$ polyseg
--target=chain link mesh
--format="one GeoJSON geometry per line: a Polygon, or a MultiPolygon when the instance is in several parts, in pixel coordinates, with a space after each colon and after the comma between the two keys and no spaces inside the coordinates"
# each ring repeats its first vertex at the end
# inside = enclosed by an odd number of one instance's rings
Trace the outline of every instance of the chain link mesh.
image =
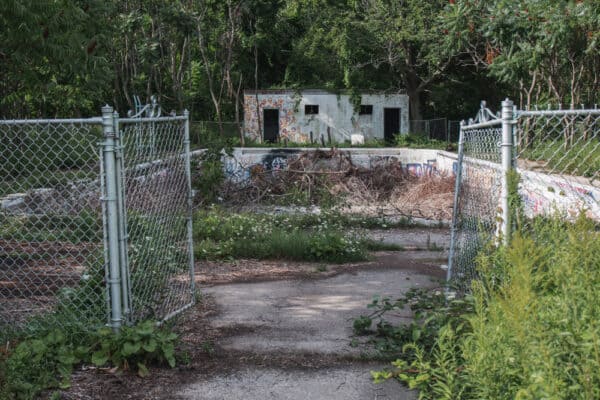
{"type": "Polygon", "coordinates": [[[107,311],[103,243],[102,208],[100,200],[101,183],[99,155],[102,132],[100,120],[80,120],[76,122],[54,120],[50,121],[0,121],[0,139],[2,146],[0,153],[0,332],[4,333],[21,328],[26,324],[48,324],[57,325],[106,323],[107,311]]]}
{"type": "Polygon", "coordinates": [[[136,321],[147,318],[163,320],[189,306],[193,301],[193,283],[190,268],[191,244],[188,240],[189,190],[186,172],[185,141],[185,118],[172,118],[167,120],[149,121],[137,120],[120,120],[125,166],[124,180],[125,184],[131,300],[132,312],[130,319],[136,321]]]}
{"type": "Polygon", "coordinates": [[[452,270],[451,283],[457,290],[462,291],[468,290],[471,280],[476,279],[476,271],[474,263],[475,257],[485,244],[489,242],[497,231],[498,211],[500,199],[502,174],[499,145],[502,135],[502,129],[500,125],[486,128],[475,128],[463,127],[463,154],[461,178],[459,184],[458,199],[454,226],[455,232],[452,256],[450,263],[452,270]]]}
{"type": "Polygon", "coordinates": [[[590,218],[600,222],[600,110],[558,110],[556,111],[541,111],[523,112],[518,115],[515,139],[517,167],[521,180],[519,190],[525,215],[524,222],[530,223],[537,218],[557,214],[564,218],[571,220],[582,212],[590,218]]]}
{"type": "MultiPolygon", "coordinates": [[[[518,196],[521,209],[513,222],[525,227],[535,224],[536,220],[555,216],[572,221],[582,213],[600,223],[600,110],[555,110],[551,111],[517,111],[513,130],[515,163],[519,178],[518,196]]],[[[455,212],[454,235],[450,263],[452,283],[460,289],[467,290],[472,279],[476,278],[475,257],[485,243],[489,243],[499,230],[501,205],[500,199],[503,176],[500,161],[499,143],[502,135],[501,120],[498,120],[498,127],[477,129],[475,125],[462,127],[464,148],[461,179],[458,184],[457,202],[455,212]]]]}

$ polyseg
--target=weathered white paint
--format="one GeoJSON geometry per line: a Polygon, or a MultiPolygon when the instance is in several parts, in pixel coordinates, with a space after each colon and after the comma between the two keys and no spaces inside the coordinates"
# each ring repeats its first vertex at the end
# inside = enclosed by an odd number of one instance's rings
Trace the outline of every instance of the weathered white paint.
{"type": "Polygon", "coordinates": [[[336,94],[321,90],[307,90],[298,92],[290,90],[271,91],[265,90],[257,93],[248,91],[244,94],[245,132],[246,136],[261,141],[264,126],[263,115],[264,109],[279,109],[279,128],[280,138],[295,142],[310,142],[311,132],[314,141],[328,140],[327,131],[329,127],[332,141],[339,142],[350,141],[352,134],[362,134],[366,139],[384,139],[384,108],[400,108],[400,133],[407,133],[409,129],[409,97],[404,94],[362,94],[361,99],[361,105],[371,105],[373,109],[371,115],[359,115],[359,109],[355,110],[348,94],[336,94]],[[305,105],[319,105],[319,113],[315,115],[305,115],[305,105]]]}

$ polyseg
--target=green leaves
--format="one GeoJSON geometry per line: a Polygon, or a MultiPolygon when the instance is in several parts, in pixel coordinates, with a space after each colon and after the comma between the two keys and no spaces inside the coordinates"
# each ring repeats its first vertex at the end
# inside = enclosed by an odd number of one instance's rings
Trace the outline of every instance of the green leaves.
{"type": "Polygon", "coordinates": [[[95,366],[103,366],[107,364],[109,360],[109,354],[105,351],[96,351],[92,354],[91,361],[95,366]]]}
{"type": "Polygon", "coordinates": [[[520,90],[529,100],[538,103],[550,102],[566,104],[595,103],[597,98],[593,88],[597,87],[598,76],[596,66],[600,56],[597,39],[600,23],[597,17],[600,7],[598,2],[582,1],[569,1],[511,0],[499,2],[490,0],[478,1],[457,0],[457,4],[449,9],[441,21],[447,31],[447,44],[459,50],[469,53],[473,62],[486,68],[491,76],[510,85],[514,91],[520,90]]]}
{"type": "Polygon", "coordinates": [[[145,321],[135,326],[122,328],[118,334],[114,334],[110,328],[104,327],[92,333],[82,331],[79,345],[74,344],[58,329],[47,332],[41,337],[24,340],[9,355],[6,361],[0,358],[0,398],[7,396],[11,399],[31,399],[41,390],[49,388],[69,388],[70,378],[74,366],[82,361],[91,363],[98,367],[111,366],[125,370],[132,369],[143,377],[149,374],[148,365],[165,363],[172,368],[176,366],[175,346],[178,336],[174,333],[158,327],[154,321],[145,321]]]}
{"type": "Polygon", "coordinates": [[[98,340],[92,347],[93,352],[91,360],[94,365],[99,366],[110,364],[117,368],[128,369],[133,365],[141,377],[146,376],[150,373],[147,367],[150,363],[160,363],[165,362],[172,368],[176,366],[175,353],[175,343],[178,337],[175,333],[158,328],[154,321],[144,321],[133,327],[123,327],[118,334],[107,334],[107,330],[102,330],[97,333],[98,340]]]}
{"type": "MultiPolygon", "coordinates": [[[[418,390],[422,399],[538,399],[545,398],[590,399],[600,397],[600,323],[600,303],[597,297],[600,274],[599,264],[600,242],[597,225],[582,216],[572,223],[557,219],[537,219],[520,228],[508,248],[487,247],[478,260],[480,279],[473,286],[474,299],[465,301],[476,306],[468,309],[453,299],[448,308],[431,297],[413,298],[408,301],[420,324],[404,332],[380,322],[379,334],[385,333],[388,340],[406,343],[398,354],[398,346],[386,348],[386,355],[396,354],[401,358],[392,364],[395,369],[372,372],[375,381],[395,378],[418,390]],[[435,321],[442,322],[435,309],[451,316],[450,320],[440,326],[435,321]]],[[[371,305],[378,313],[399,307],[387,299],[376,298],[371,305]]]]}

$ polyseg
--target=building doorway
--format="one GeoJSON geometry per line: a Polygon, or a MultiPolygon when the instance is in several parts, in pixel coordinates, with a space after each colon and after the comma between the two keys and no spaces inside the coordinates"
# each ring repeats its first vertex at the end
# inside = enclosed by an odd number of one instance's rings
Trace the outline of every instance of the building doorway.
{"type": "Polygon", "coordinates": [[[264,142],[275,143],[279,140],[279,109],[263,109],[263,122],[264,126],[263,128],[264,142]]]}
{"type": "Polygon", "coordinates": [[[394,136],[400,133],[401,124],[400,123],[400,108],[384,108],[384,138],[386,142],[394,142],[394,136]]]}

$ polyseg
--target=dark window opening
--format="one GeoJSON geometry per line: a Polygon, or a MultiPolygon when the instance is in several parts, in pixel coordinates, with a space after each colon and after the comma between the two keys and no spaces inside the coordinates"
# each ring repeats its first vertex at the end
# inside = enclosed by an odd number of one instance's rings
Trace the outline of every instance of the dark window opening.
{"type": "Polygon", "coordinates": [[[317,105],[305,105],[305,115],[314,115],[319,113],[319,106],[317,105]]]}
{"type": "Polygon", "coordinates": [[[359,115],[372,115],[373,113],[373,106],[371,105],[360,105],[360,108],[359,115]]]}

